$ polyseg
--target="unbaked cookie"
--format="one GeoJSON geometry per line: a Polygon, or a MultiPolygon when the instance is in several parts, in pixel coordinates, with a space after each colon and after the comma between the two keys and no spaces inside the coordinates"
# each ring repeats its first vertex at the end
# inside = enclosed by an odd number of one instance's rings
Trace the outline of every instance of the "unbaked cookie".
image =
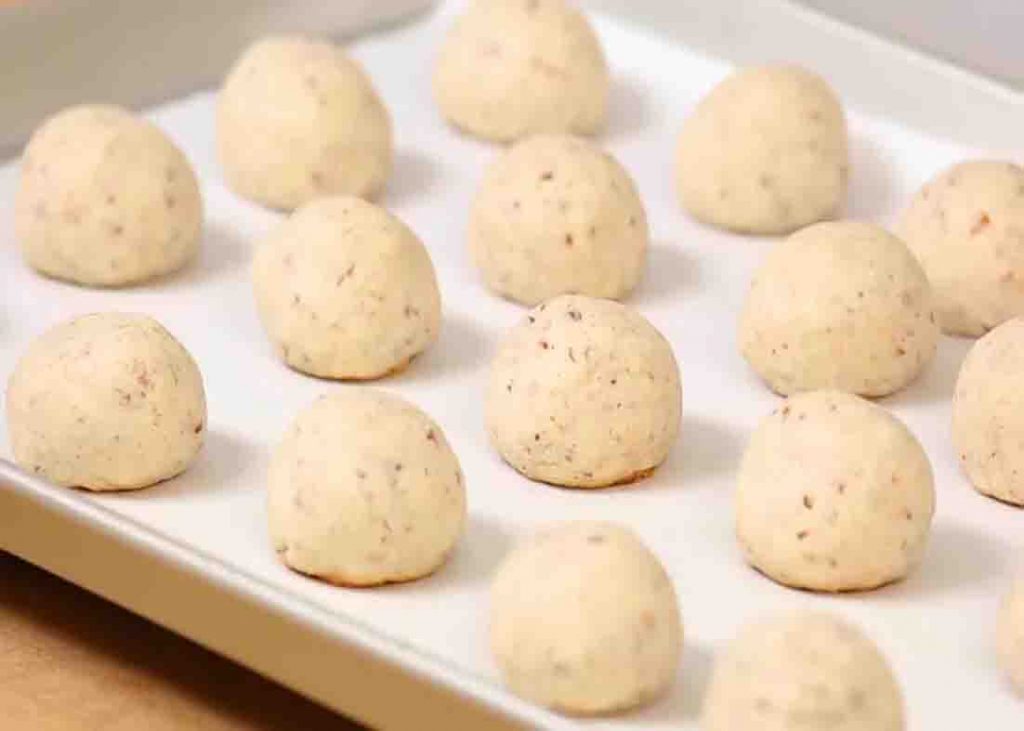
{"type": "Polygon", "coordinates": [[[1024,581],[1019,581],[1011,590],[1001,605],[997,619],[996,638],[997,657],[1001,668],[1011,685],[1019,695],[1024,696],[1024,581]]]}
{"type": "Polygon", "coordinates": [[[197,254],[204,212],[197,181],[188,160],[167,136],[154,125],[116,106],[85,105],[62,110],[42,124],[32,137],[25,150],[15,208],[15,228],[25,259],[33,268],[49,276],[89,286],[122,286],[137,283],[177,270],[197,254]]]}
{"type": "Polygon", "coordinates": [[[486,422],[492,443],[511,466],[531,479],[564,486],[589,488],[628,483],[647,476],[666,458],[678,435],[681,412],[681,385],[677,364],[668,341],[640,314],[616,302],[566,294],[539,306],[505,336],[492,365],[485,400],[486,422]]]}
{"type": "Polygon", "coordinates": [[[735,499],[737,537],[747,562],[774,580],[790,587],[832,592],[870,589],[904,578],[922,559],[936,503],[929,460],[915,436],[899,421],[879,406],[858,397],[835,391],[818,391],[792,396],[763,421],[754,433],[741,462],[735,499]]]}

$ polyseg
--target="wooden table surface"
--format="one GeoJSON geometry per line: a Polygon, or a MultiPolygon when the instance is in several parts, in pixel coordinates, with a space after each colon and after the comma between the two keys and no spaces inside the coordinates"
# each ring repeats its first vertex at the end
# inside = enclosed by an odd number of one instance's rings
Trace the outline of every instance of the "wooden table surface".
{"type": "Polygon", "coordinates": [[[183,731],[267,731],[281,729],[352,731],[360,727],[236,665],[4,552],[0,552],[0,727],[38,731],[183,731]]]}

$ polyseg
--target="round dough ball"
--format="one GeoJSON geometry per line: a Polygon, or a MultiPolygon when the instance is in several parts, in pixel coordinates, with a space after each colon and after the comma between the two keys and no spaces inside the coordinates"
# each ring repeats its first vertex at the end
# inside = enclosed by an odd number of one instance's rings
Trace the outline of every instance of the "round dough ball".
{"type": "Polygon", "coordinates": [[[748,563],[774,580],[789,587],[834,592],[872,589],[903,578],[919,563],[927,542],[935,501],[932,472],[927,456],[913,434],[902,423],[879,406],[852,395],[832,390],[800,394],[787,400],[758,426],[741,461],[735,500],[737,537],[748,563]]]}
{"type": "Polygon", "coordinates": [[[997,621],[996,639],[997,655],[1000,667],[1017,693],[1024,696],[1024,580],[1017,583],[1005,599],[1000,609],[997,621]]]}
{"type": "Polygon", "coordinates": [[[743,233],[776,234],[791,232],[808,224],[836,216],[846,193],[848,164],[846,123],[840,102],[825,80],[808,70],[792,66],[763,66],[744,69],[729,76],[704,97],[682,127],[677,154],[677,186],[682,206],[697,219],[714,226],[743,233]]]}
{"type": "Polygon", "coordinates": [[[604,126],[609,89],[608,71],[600,44],[585,16],[564,0],[475,0],[456,22],[442,44],[433,79],[434,96],[442,114],[453,124],[469,134],[485,139],[506,142],[537,133],[594,133],[604,126]]]}
{"type": "Polygon", "coordinates": [[[412,231],[386,210],[356,198],[323,198],[304,206],[276,228],[254,255],[253,276],[255,295],[262,322],[283,360],[294,369],[319,377],[357,380],[378,378],[404,369],[411,360],[436,340],[440,329],[441,303],[436,277],[428,252],[412,231]]]}
{"type": "Polygon", "coordinates": [[[544,529],[514,549],[501,565],[494,580],[491,597],[490,632],[492,651],[507,685],[515,693],[531,701],[566,713],[583,715],[612,712],[638,706],[658,696],[673,683],[680,660],[683,632],[673,584],[656,556],[629,529],[613,523],[571,522],[544,529]]]}
{"type": "Polygon", "coordinates": [[[1024,315],[1024,169],[1011,163],[991,161],[970,161],[951,167],[924,186],[915,196],[902,218],[897,230],[921,262],[935,291],[937,317],[944,332],[957,335],[979,336],[1009,318],[1024,315]]]}
{"type": "Polygon", "coordinates": [[[975,488],[981,493],[1011,504],[1024,506],[1024,318],[1017,318],[998,326],[975,343],[962,364],[957,383],[953,403],[952,431],[961,466],[975,488]]]}
{"type": "Polygon", "coordinates": [[[682,397],[679,370],[669,342],[636,311],[611,301],[566,294],[539,306],[505,336],[492,365],[485,400],[487,430],[496,449],[513,468],[531,479],[569,487],[593,488],[633,482],[649,475],[666,458],[679,432],[682,397]]]}
{"type": "Polygon", "coordinates": [[[743,356],[773,391],[785,395],[808,390],[833,388],[866,396],[882,396],[897,391],[913,381],[934,358],[939,334],[932,307],[932,294],[925,273],[904,244],[884,230],[870,224],[846,221],[817,224],[801,230],[775,246],[754,277],[741,315],[738,340],[743,356]]]}
{"type": "Polygon", "coordinates": [[[716,663],[704,702],[702,730],[708,731],[901,731],[906,727],[900,686],[883,655],[859,629],[827,613],[808,611],[799,611],[746,625],[716,663]]]}
{"type": "Polygon", "coordinates": [[[643,275],[648,236],[647,217],[632,179],[614,158],[582,139],[559,136],[537,136],[516,145],[491,165],[472,205],[469,230],[470,252],[488,287],[503,296],[531,306],[560,294],[573,293],[616,299],[626,297],[643,275]]]}
{"type": "Polygon", "coordinates": [[[128,490],[150,486],[182,473],[193,462],[202,445],[206,421],[206,403],[201,375],[191,356],[179,342],[156,321],[141,314],[101,313],[80,317],[52,328],[32,342],[9,378],[6,400],[8,432],[15,459],[23,469],[57,484],[97,491],[128,490]]]}
{"type": "Polygon", "coordinates": [[[152,124],[114,106],[78,106],[62,111],[47,120],[33,135],[25,150],[15,208],[15,228],[26,262],[39,272],[55,278],[90,286],[122,286],[141,282],[179,269],[197,254],[202,224],[202,202],[195,174],[183,154],[164,133],[152,124]]]}
{"type": "Polygon", "coordinates": [[[466,498],[462,473],[457,459],[437,424],[418,408],[400,398],[372,389],[348,389],[321,397],[297,416],[272,458],[269,474],[269,526],[272,542],[282,561],[293,570],[343,586],[367,586],[412,580],[434,573],[446,560],[462,533],[466,511],[466,498]]]}
{"type": "Polygon", "coordinates": [[[392,136],[390,116],[363,69],[334,44],[305,38],[284,36],[263,39],[248,47],[229,72],[220,95],[217,112],[217,150],[228,184],[239,195],[272,208],[291,210],[317,197],[344,194],[370,198],[382,190],[392,169],[392,136]]]}

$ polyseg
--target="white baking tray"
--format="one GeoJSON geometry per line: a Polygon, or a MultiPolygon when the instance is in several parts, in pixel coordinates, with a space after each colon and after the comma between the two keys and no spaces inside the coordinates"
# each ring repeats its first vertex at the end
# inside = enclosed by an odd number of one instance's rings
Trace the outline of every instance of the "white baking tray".
{"type": "Polygon", "coordinates": [[[1019,729],[1024,707],[1003,687],[992,658],[990,633],[997,601],[1024,554],[1024,513],[973,493],[958,471],[948,436],[949,398],[968,341],[945,339],[933,367],[907,391],[883,401],[910,425],[932,456],[939,504],[924,565],[905,582],[866,594],[829,597],[782,589],[745,566],[734,543],[731,502],[735,467],[752,427],[777,401],[748,370],[734,346],[735,320],[750,276],[773,241],[731,236],[697,225],[679,212],[672,190],[672,152],[679,123],[701,96],[730,66],[702,52],[799,60],[824,70],[849,102],[852,149],[850,216],[888,222],[918,184],[947,164],[969,155],[1002,153],[1024,127],[1024,104],[1008,91],[786,4],[763,1],[679,4],[607,0],[595,19],[615,74],[610,127],[602,140],[634,174],[649,210],[653,239],[647,277],[631,301],[673,342],[684,376],[684,424],[678,447],[653,478],[627,488],[593,492],[560,490],[527,481],[502,464],[489,447],[482,424],[481,392],[490,353],[501,334],[523,311],[486,293],[469,262],[463,235],[469,200],[494,149],[455,135],[438,117],[429,98],[430,61],[457,5],[447,4],[438,15],[354,44],[394,115],[398,152],[395,177],[384,200],[423,237],[434,258],[446,302],[441,340],[405,373],[377,384],[414,400],[440,422],[463,463],[469,494],[469,528],[450,564],[431,579],[372,591],[338,589],[291,573],[279,564],[265,534],[264,482],[268,453],[296,412],[323,391],[366,386],[335,384],[299,376],[276,361],[256,318],[247,269],[254,242],[280,219],[228,193],[214,161],[212,93],[199,93],[155,109],[148,114],[180,143],[202,177],[208,219],[202,255],[194,267],[152,285],[121,291],[93,291],[43,279],[24,267],[11,236],[16,164],[0,167],[0,375],[6,378],[23,348],[43,329],[77,314],[112,309],[147,312],[161,320],[193,352],[204,374],[209,402],[209,436],[202,458],[186,475],[143,492],[98,496],[48,486],[5,469],[0,470],[0,545],[369,724],[391,728],[694,728],[713,656],[742,623],[772,610],[808,606],[833,610],[863,625],[892,661],[905,689],[912,729],[1019,729]],[[487,591],[491,575],[511,543],[540,523],[580,518],[616,519],[630,524],[661,557],[676,584],[686,628],[686,647],[678,681],[667,698],[617,719],[568,720],[521,702],[503,691],[486,642],[487,591]]]}

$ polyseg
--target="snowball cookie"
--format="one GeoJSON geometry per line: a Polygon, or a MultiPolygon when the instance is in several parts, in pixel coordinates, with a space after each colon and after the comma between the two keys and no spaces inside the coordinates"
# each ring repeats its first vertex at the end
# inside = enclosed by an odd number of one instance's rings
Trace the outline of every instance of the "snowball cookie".
{"type": "Polygon", "coordinates": [[[998,326],[973,345],[961,367],[953,401],[952,424],[953,440],[958,452],[961,466],[975,488],[981,493],[1011,504],[1024,506],[1024,319],[1018,318],[998,326]]]}
{"type": "Polygon", "coordinates": [[[442,114],[453,124],[473,136],[495,141],[512,141],[538,132],[592,134],[604,126],[609,89],[608,71],[600,44],[585,16],[564,0],[475,0],[455,23],[442,45],[433,76],[434,96],[442,114]]]}
{"type": "Polygon", "coordinates": [[[315,376],[340,379],[373,379],[399,371],[438,337],[441,314],[440,294],[429,254],[414,233],[388,211],[355,197],[322,198],[306,205],[275,229],[255,253],[253,271],[255,296],[262,322],[284,361],[293,368],[315,376]]]}
{"type": "Polygon", "coordinates": [[[1024,696],[1024,581],[1019,581],[1005,599],[999,611],[996,634],[996,641],[998,660],[1001,668],[1017,693],[1024,696]]]}
{"type": "Polygon", "coordinates": [[[716,662],[704,702],[702,729],[708,731],[901,731],[906,727],[900,686],[883,655],[859,629],[828,613],[804,610],[756,622],[744,627],[716,662]]]}
{"type": "Polygon", "coordinates": [[[744,233],[767,234],[787,233],[837,214],[845,195],[848,171],[846,126],[842,106],[825,80],[808,70],[792,66],[763,66],[739,70],[720,83],[699,103],[682,128],[677,151],[677,187],[683,207],[698,220],[721,228],[744,233]]]}
{"type": "Polygon", "coordinates": [[[774,580],[790,587],[833,592],[872,589],[905,577],[918,564],[924,551],[934,510],[933,478],[928,458],[913,434],[899,421],[880,407],[859,397],[835,391],[818,391],[793,396],[758,425],[741,462],[735,500],[737,537],[748,563],[774,580]]]}
{"type": "Polygon", "coordinates": [[[935,291],[937,316],[942,329],[949,334],[977,336],[1012,317],[1024,315],[1024,169],[1011,163],[991,161],[969,161],[948,169],[927,184],[916,194],[898,226],[899,233],[921,262],[935,291]]]}
{"type": "Polygon", "coordinates": [[[295,570],[342,586],[367,586],[412,580],[431,574],[444,563],[462,532],[466,510],[464,483],[459,464],[439,426],[418,408],[398,397],[377,390],[353,388],[323,396],[298,415],[272,458],[269,474],[269,525],[272,542],[284,563],[295,570]]]}
{"type": "Polygon", "coordinates": [[[616,302],[566,294],[539,306],[505,336],[492,365],[485,397],[486,424],[493,445],[512,467],[531,479],[569,487],[592,488],[633,482],[649,475],[666,458],[680,431],[681,389],[678,366],[668,341],[640,314],[616,302]]]}
{"type": "Polygon", "coordinates": [[[126,490],[146,487],[180,474],[193,462],[202,445],[206,421],[204,388],[199,370],[187,350],[155,320],[138,314],[104,313],[79,317],[48,330],[31,344],[9,378],[6,397],[8,432],[14,456],[20,467],[57,484],[97,491],[126,490]]]}
{"type": "Polygon", "coordinates": [[[569,522],[544,529],[514,549],[499,568],[492,587],[490,625],[491,648],[504,680],[513,692],[533,702],[570,714],[606,713],[638,706],[658,696],[673,683],[680,660],[683,630],[673,585],[656,556],[627,528],[610,522],[569,522]]]}
{"type": "Polygon", "coordinates": [[[648,240],[647,219],[639,195],[628,173],[609,155],[582,139],[564,136],[538,136],[520,143],[505,153],[489,169],[472,205],[469,232],[471,254],[489,288],[506,297],[532,306],[559,294],[574,293],[617,299],[625,297],[642,277],[648,240]]]}
{"type": "Polygon", "coordinates": [[[740,319],[738,339],[743,356],[773,391],[785,395],[807,390],[832,388],[868,396],[881,396],[895,392],[914,380],[934,357],[939,334],[932,307],[932,294],[925,274],[904,243],[872,224],[845,221],[814,224],[774,246],[752,281],[740,319]]]}
{"type": "Polygon", "coordinates": [[[230,70],[220,94],[217,112],[217,150],[228,184],[239,195],[272,208],[292,210],[316,197],[343,194],[372,197],[383,189],[392,167],[392,134],[389,114],[362,68],[339,48],[329,43],[298,37],[270,37],[252,44],[230,70]]]}
{"type": "Polygon", "coordinates": [[[63,280],[91,286],[125,286],[177,270],[194,257],[198,249],[202,223],[202,203],[196,177],[183,153],[156,126],[117,107],[88,105],[69,108],[49,118],[34,134],[25,149],[15,207],[15,230],[27,263],[39,272],[63,280]]]}

